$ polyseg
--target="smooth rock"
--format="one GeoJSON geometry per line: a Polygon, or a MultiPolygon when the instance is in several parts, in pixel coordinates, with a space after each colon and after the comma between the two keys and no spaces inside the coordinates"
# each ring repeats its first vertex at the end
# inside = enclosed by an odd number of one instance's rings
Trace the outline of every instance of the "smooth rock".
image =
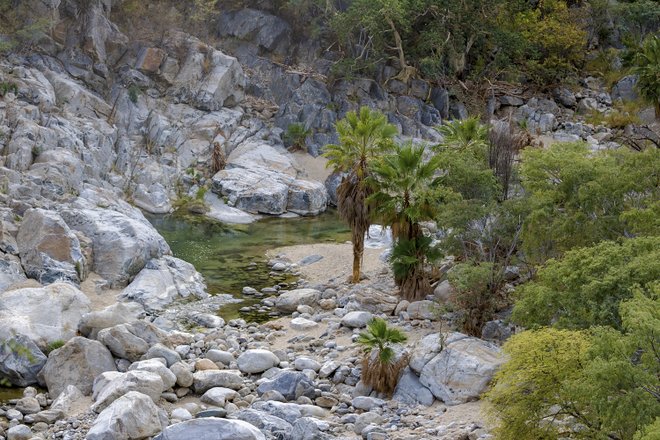
{"type": "Polygon", "coordinates": [[[420,382],[419,378],[410,368],[406,368],[399,380],[395,389],[392,399],[408,405],[414,405],[421,404],[427,406],[432,405],[435,399],[431,391],[420,382]]]}
{"type": "Polygon", "coordinates": [[[147,371],[134,370],[124,373],[110,381],[106,386],[101,389],[96,398],[92,410],[96,412],[101,412],[119,398],[129,392],[134,391],[144,394],[150,397],[150,399],[157,403],[164,388],[162,379],[158,374],[147,371]]]}
{"type": "Polygon", "coordinates": [[[293,401],[297,399],[301,396],[305,396],[311,398],[315,397],[314,383],[302,372],[289,371],[283,370],[270,380],[266,380],[258,386],[257,391],[260,396],[266,392],[272,390],[278,391],[289,401],[293,401]]]}
{"type": "Polygon", "coordinates": [[[87,433],[86,440],[113,440],[144,439],[158,434],[162,429],[158,408],[150,397],[137,391],[131,391],[116,400],[100,413],[87,433]]]}
{"type": "Polygon", "coordinates": [[[33,341],[26,336],[20,334],[11,336],[9,339],[0,339],[0,378],[4,379],[15,386],[23,387],[37,383],[37,376],[47,361],[47,358],[33,341]]]}
{"type": "Polygon", "coordinates": [[[211,417],[203,418],[186,421],[172,425],[164,429],[165,430],[153,440],[188,440],[192,439],[199,440],[266,440],[266,437],[254,426],[246,422],[239,420],[230,420],[211,417]]]}
{"type": "Polygon", "coordinates": [[[198,371],[193,374],[194,381],[193,386],[194,391],[198,394],[202,394],[208,390],[215,387],[220,387],[229,388],[237,391],[243,387],[243,379],[239,371],[233,370],[207,370],[205,371],[198,371]]]}
{"type": "Polygon", "coordinates": [[[289,313],[296,311],[297,307],[301,304],[313,306],[317,303],[321,296],[321,292],[315,289],[304,288],[302,289],[297,289],[284,292],[276,299],[275,306],[278,310],[289,313]]]}
{"type": "Polygon", "coordinates": [[[366,327],[369,322],[373,319],[373,315],[369,312],[361,311],[353,311],[348,313],[342,318],[341,323],[343,325],[350,328],[362,328],[366,327]]]}
{"type": "Polygon", "coordinates": [[[261,373],[273,367],[277,366],[280,362],[279,358],[270,351],[262,349],[252,349],[244,352],[238,357],[237,362],[239,370],[244,373],[251,374],[261,373]]]}

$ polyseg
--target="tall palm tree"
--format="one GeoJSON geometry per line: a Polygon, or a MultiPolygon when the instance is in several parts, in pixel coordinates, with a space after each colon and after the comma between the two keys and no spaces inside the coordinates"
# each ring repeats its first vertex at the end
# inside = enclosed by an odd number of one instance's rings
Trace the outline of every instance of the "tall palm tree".
{"type": "Polygon", "coordinates": [[[654,105],[656,119],[660,119],[660,37],[654,36],[648,38],[644,43],[641,50],[636,56],[634,60],[635,64],[632,71],[639,76],[636,86],[641,96],[649,102],[654,105]]]}
{"type": "Polygon", "coordinates": [[[392,138],[397,132],[396,128],[387,122],[386,116],[367,107],[362,107],[358,113],[352,111],[347,113],[346,117],[335,124],[339,137],[339,144],[326,146],[325,157],[329,159],[328,166],[333,168],[335,172],[346,173],[337,190],[337,204],[340,217],[348,223],[352,233],[353,253],[353,261],[352,282],[357,284],[360,280],[360,270],[364,249],[364,236],[371,223],[370,209],[366,201],[367,197],[371,194],[371,190],[366,181],[370,173],[370,164],[375,159],[392,148],[392,138]]]}
{"type": "Polygon", "coordinates": [[[398,148],[394,154],[387,155],[373,166],[373,175],[370,180],[376,191],[367,199],[372,206],[375,214],[384,224],[391,225],[395,244],[391,259],[396,282],[400,287],[400,292],[403,297],[412,301],[422,298],[431,292],[430,280],[423,266],[430,257],[438,257],[431,245],[431,240],[423,236],[420,222],[433,220],[439,213],[441,189],[437,184],[436,173],[441,162],[435,156],[428,160],[424,159],[424,147],[410,144],[398,148]]]}
{"type": "Polygon", "coordinates": [[[387,326],[387,322],[380,318],[376,318],[368,323],[367,330],[361,333],[356,342],[363,347],[363,354],[361,380],[378,392],[390,394],[394,391],[400,374],[408,360],[406,356],[402,356],[397,361],[393,345],[405,342],[407,338],[403,332],[397,328],[387,326]]]}

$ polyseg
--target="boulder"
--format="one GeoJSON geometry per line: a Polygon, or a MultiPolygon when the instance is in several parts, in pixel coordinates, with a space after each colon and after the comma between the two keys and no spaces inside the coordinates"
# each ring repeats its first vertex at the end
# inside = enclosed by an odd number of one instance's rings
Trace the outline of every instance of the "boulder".
{"type": "Polygon", "coordinates": [[[33,341],[26,336],[20,334],[11,336],[9,339],[4,339],[0,340],[0,379],[5,379],[14,386],[25,387],[37,383],[37,376],[47,361],[47,358],[33,341]]]}
{"type": "Polygon", "coordinates": [[[98,332],[97,340],[106,346],[114,356],[134,362],[140,359],[149,349],[149,344],[141,338],[131,332],[126,324],[121,324],[113,327],[104,329],[98,332]]]}
{"type": "Polygon", "coordinates": [[[136,303],[131,302],[127,303],[118,302],[99,311],[93,311],[83,315],[79,326],[79,330],[82,335],[92,339],[97,339],[97,335],[100,330],[135,321],[144,315],[144,310],[142,306],[136,303]]]}
{"type": "Polygon", "coordinates": [[[318,373],[321,368],[321,364],[317,361],[313,359],[306,357],[302,356],[296,358],[294,362],[294,366],[297,370],[301,371],[306,370],[312,370],[318,373]]]}
{"type": "Polygon", "coordinates": [[[203,402],[215,406],[224,407],[226,402],[235,398],[239,394],[234,390],[229,389],[221,387],[216,387],[210,389],[204,393],[200,399],[203,402]]]}
{"type": "Polygon", "coordinates": [[[117,440],[144,439],[158,434],[162,429],[158,408],[150,397],[137,391],[131,391],[116,400],[100,413],[85,437],[88,440],[117,440]]]}
{"type": "Polygon", "coordinates": [[[427,335],[417,342],[410,356],[409,366],[413,371],[419,375],[426,364],[438,354],[447,344],[462,338],[466,338],[468,336],[458,333],[443,334],[441,333],[435,333],[427,335]]]}
{"type": "Polygon", "coordinates": [[[180,354],[162,344],[159,343],[152,346],[147,352],[145,356],[146,359],[160,358],[165,359],[166,363],[168,367],[182,360],[180,354]]]}
{"type": "Polygon", "coordinates": [[[66,341],[75,336],[82,316],[90,310],[90,301],[84,294],[73,285],[65,283],[55,283],[41,288],[24,288],[0,293],[0,340],[6,339],[15,334],[22,334],[29,338],[44,350],[52,343],[58,341],[66,341]]]}
{"type": "Polygon", "coordinates": [[[316,305],[316,304],[321,297],[321,292],[315,289],[304,288],[302,289],[297,289],[283,292],[275,301],[275,306],[279,311],[290,313],[296,311],[297,307],[302,304],[312,306],[316,305]]]}
{"type": "MultiPolygon", "coordinates": [[[[62,217],[70,228],[84,233],[92,242],[93,254],[93,262],[92,269],[97,273],[110,282],[113,287],[122,287],[126,285],[144,268],[148,261],[170,253],[169,247],[165,241],[151,225],[142,216],[139,220],[114,210],[97,208],[99,209],[66,209],[61,212],[62,217]]],[[[142,214],[134,213],[136,217],[142,214]]]]}
{"type": "Polygon", "coordinates": [[[220,171],[213,178],[213,191],[222,196],[227,197],[229,205],[253,214],[257,213],[276,215],[283,214],[286,210],[288,199],[288,186],[277,178],[281,175],[267,170],[258,173],[257,171],[234,168],[220,171]]]}
{"type": "Polygon", "coordinates": [[[270,351],[262,349],[251,349],[244,352],[238,357],[237,362],[239,370],[244,373],[251,374],[261,373],[273,367],[277,366],[280,362],[279,358],[270,351]]]}
{"type": "Polygon", "coordinates": [[[408,405],[415,405],[420,404],[426,406],[432,405],[434,401],[434,397],[430,390],[420,383],[419,377],[409,368],[406,368],[399,380],[393,395],[392,399],[408,405]]]}
{"type": "Polygon", "coordinates": [[[175,257],[164,256],[157,260],[150,260],[129,285],[119,295],[120,300],[139,302],[147,311],[159,311],[176,300],[193,298],[202,299],[208,297],[205,284],[202,275],[196,271],[193,265],[175,257]]]}
{"type": "Polygon", "coordinates": [[[434,290],[434,299],[442,304],[446,303],[450,300],[453,290],[448,280],[444,280],[438,284],[434,290]]]}
{"type": "Polygon", "coordinates": [[[373,319],[373,315],[369,312],[361,311],[353,311],[348,313],[341,319],[341,324],[347,327],[352,328],[362,328],[366,327],[369,322],[373,319]]]}
{"type": "Polygon", "coordinates": [[[155,402],[158,402],[161,394],[164,390],[164,385],[162,379],[158,374],[147,371],[134,370],[119,375],[113,379],[102,388],[96,397],[92,410],[98,413],[102,411],[123,395],[131,391],[136,391],[145,395],[155,402]]]}
{"type": "Polygon", "coordinates": [[[17,237],[17,243],[22,264],[28,277],[35,279],[42,284],[49,284],[59,280],[66,280],[78,283],[84,280],[87,273],[86,262],[81,249],[79,240],[66,224],[58,213],[41,209],[28,209],[25,213],[21,222],[17,237]]]}
{"type": "Polygon", "coordinates": [[[500,348],[492,344],[476,338],[465,337],[455,341],[449,342],[444,349],[427,363],[422,370],[420,376],[420,383],[429,388],[435,397],[450,405],[455,405],[478,399],[481,394],[486,390],[495,372],[504,361],[500,348]]]}
{"type": "Polygon", "coordinates": [[[155,73],[159,71],[161,65],[167,56],[166,52],[159,48],[151,47],[144,47],[139,51],[136,62],[135,68],[146,73],[155,73]]]}
{"type": "Polygon", "coordinates": [[[198,371],[193,374],[193,388],[196,393],[201,394],[214,387],[220,387],[229,388],[237,391],[243,387],[243,379],[239,371],[233,370],[204,370],[202,371],[198,371]]]}
{"type": "Polygon", "coordinates": [[[191,439],[202,440],[266,440],[266,437],[254,426],[246,422],[239,420],[231,420],[212,417],[194,419],[171,425],[164,429],[162,433],[153,439],[156,440],[187,440],[191,439]]]}
{"type": "Polygon", "coordinates": [[[263,432],[267,433],[274,438],[286,438],[293,428],[290,423],[280,418],[273,415],[252,409],[244,409],[232,415],[233,418],[247,422],[254,426],[263,432]]]}
{"type": "Polygon", "coordinates": [[[111,354],[101,343],[80,337],[75,337],[69,341],[62,347],[51,352],[41,373],[52,398],[56,398],[70,385],[74,385],[85,395],[91,395],[94,380],[100,373],[117,370],[111,354]]]}
{"type": "Polygon", "coordinates": [[[0,292],[4,292],[10,288],[10,286],[22,283],[27,280],[27,278],[24,273],[20,260],[16,256],[4,254],[0,251],[0,292]]]}
{"type": "Polygon", "coordinates": [[[258,386],[257,391],[260,396],[266,392],[273,390],[279,392],[286,400],[293,401],[302,396],[310,398],[315,398],[315,389],[314,384],[303,372],[285,370],[280,372],[272,379],[264,381],[258,386]]]}
{"type": "Polygon", "coordinates": [[[155,373],[159,375],[163,383],[163,391],[173,388],[176,383],[177,379],[176,375],[171,371],[167,367],[164,363],[157,359],[147,359],[139,362],[135,362],[129,367],[129,371],[147,371],[155,373]]]}
{"type": "Polygon", "coordinates": [[[319,325],[317,322],[307,319],[300,317],[296,317],[290,321],[290,325],[291,329],[298,331],[306,331],[318,327],[319,325]]]}
{"type": "Polygon", "coordinates": [[[193,374],[192,369],[193,368],[182,362],[177,362],[171,366],[170,369],[176,376],[176,384],[181,387],[190,388],[193,384],[193,374]]]}
{"type": "Polygon", "coordinates": [[[615,100],[619,99],[625,102],[635,101],[639,98],[638,94],[636,90],[636,84],[639,78],[635,75],[629,75],[624,77],[617,82],[612,89],[611,97],[615,100]]]}
{"type": "Polygon", "coordinates": [[[66,387],[53,402],[51,405],[51,410],[57,410],[61,411],[67,416],[73,416],[72,412],[76,404],[81,401],[84,397],[80,390],[76,386],[72,385],[67,385],[66,387]]]}
{"type": "Polygon", "coordinates": [[[28,440],[32,438],[33,434],[31,430],[28,426],[21,424],[13,426],[7,430],[7,440],[28,440]]]}

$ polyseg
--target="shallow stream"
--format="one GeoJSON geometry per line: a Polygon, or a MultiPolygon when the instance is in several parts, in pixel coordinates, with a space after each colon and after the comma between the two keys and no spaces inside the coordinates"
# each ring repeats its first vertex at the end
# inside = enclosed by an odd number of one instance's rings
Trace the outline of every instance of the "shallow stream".
{"type": "Polygon", "coordinates": [[[244,301],[223,306],[218,314],[227,320],[240,317],[239,309],[259,301],[253,297],[245,297],[241,294],[243,287],[248,286],[259,290],[283,282],[290,282],[294,279],[285,276],[274,278],[267,263],[266,252],[277,247],[293,245],[336,242],[340,243],[350,240],[350,231],[333,210],[315,217],[283,218],[269,218],[247,225],[227,225],[204,220],[200,217],[188,217],[175,215],[148,217],[153,225],[169,244],[175,256],[191,263],[204,277],[210,294],[228,293],[244,301]]]}

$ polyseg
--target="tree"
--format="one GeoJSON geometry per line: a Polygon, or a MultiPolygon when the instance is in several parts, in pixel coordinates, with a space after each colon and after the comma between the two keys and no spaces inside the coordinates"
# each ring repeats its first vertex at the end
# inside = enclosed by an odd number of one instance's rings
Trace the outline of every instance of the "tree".
{"type": "Polygon", "coordinates": [[[592,152],[585,143],[569,144],[555,144],[546,149],[529,148],[523,151],[521,170],[523,186],[527,195],[527,205],[530,212],[525,221],[523,232],[523,248],[530,261],[542,262],[553,257],[558,257],[571,248],[589,246],[603,240],[613,240],[623,236],[652,235],[660,232],[660,221],[655,214],[660,210],[660,149],[649,149],[639,152],[623,149],[592,152]]]}
{"type": "Polygon", "coordinates": [[[517,293],[518,299],[511,318],[516,322],[528,327],[552,325],[559,328],[584,329],[594,326],[610,326],[620,330],[623,325],[621,317],[618,312],[622,301],[630,298],[637,288],[648,292],[660,277],[660,236],[629,239],[619,242],[603,242],[591,247],[575,249],[568,252],[559,260],[549,260],[547,264],[540,269],[535,280],[520,287],[517,293]]]}
{"type": "Polygon", "coordinates": [[[496,438],[510,440],[554,439],[559,438],[617,440],[632,439],[655,439],[652,434],[657,432],[657,419],[660,415],[660,323],[660,283],[656,282],[650,292],[636,291],[629,300],[622,302],[619,312],[623,319],[623,332],[603,327],[580,331],[561,330],[549,328],[524,332],[514,336],[503,346],[509,360],[495,376],[494,385],[487,397],[492,415],[497,417],[499,425],[495,431],[496,438]]]}
{"type": "Polygon", "coordinates": [[[360,333],[357,342],[363,349],[362,369],[361,380],[367,385],[372,387],[375,391],[391,395],[395,388],[402,370],[408,362],[407,356],[401,356],[397,360],[397,356],[392,346],[406,341],[407,337],[401,330],[388,326],[386,321],[380,318],[376,318],[368,323],[367,330],[360,333]]]}
{"type": "Polygon", "coordinates": [[[332,167],[335,172],[346,173],[337,190],[337,201],[339,214],[341,218],[347,221],[352,232],[353,254],[353,263],[352,282],[357,284],[360,280],[360,269],[364,248],[364,236],[371,223],[371,213],[370,208],[366,201],[372,191],[367,182],[370,172],[370,164],[378,157],[392,148],[392,138],[396,133],[396,128],[388,123],[384,115],[367,107],[362,107],[359,112],[348,112],[345,118],[339,121],[336,125],[340,144],[326,146],[325,157],[329,159],[327,166],[332,167]]]}
{"type": "Polygon", "coordinates": [[[409,144],[403,147],[399,146],[393,154],[388,155],[374,164],[370,181],[375,191],[367,200],[373,207],[374,215],[387,225],[391,226],[395,242],[391,260],[393,264],[395,279],[399,285],[401,295],[412,302],[423,298],[432,291],[429,278],[424,266],[428,259],[437,255],[431,247],[431,240],[423,237],[420,222],[433,220],[438,214],[440,207],[439,201],[440,195],[436,179],[439,163],[438,158],[434,157],[429,160],[424,160],[425,147],[409,144]]]}
{"type": "Polygon", "coordinates": [[[656,35],[647,38],[641,49],[637,54],[634,60],[633,72],[637,74],[639,77],[636,87],[642,97],[654,106],[656,119],[660,119],[660,37],[656,35]]]}
{"type": "Polygon", "coordinates": [[[480,151],[485,149],[487,144],[488,129],[482,125],[477,117],[468,117],[470,118],[453,120],[442,125],[437,130],[444,137],[439,147],[447,147],[462,150],[480,151]]]}

